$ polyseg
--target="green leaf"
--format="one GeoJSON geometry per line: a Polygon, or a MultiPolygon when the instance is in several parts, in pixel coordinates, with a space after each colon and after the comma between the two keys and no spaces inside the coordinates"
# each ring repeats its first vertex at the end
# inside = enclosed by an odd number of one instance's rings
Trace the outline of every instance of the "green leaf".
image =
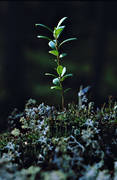
{"type": "Polygon", "coordinates": [[[67,74],[61,78],[61,81],[64,81],[66,78],[71,77],[74,75],[72,74],[67,74]]]}
{"type": "Polygon", "coordinates": [[[55,42],[56,44],[56,40],[52,40],[54,41],[50,41],[48,44],[52,49],[56,49],[55,42]]]}
{"type": "Polygon", "coordinates": [[[53,30],[47,26],[43,24],[35,24],[35,26],[39,26],[43,27],[47,29],[51,32],[53,32],[53,30]]]}
{"type": "Polygon", "coordinates": [[[58,75],[62,76],[61,75],[63,70],[63,66],[59,65],[57,68],[57,71],[58,75]]]}
{"type": "Polygon", "coordinates": [[[62,55],[61,53],[59,57],[62,58],[66,56],[68,54],[66,53],[62,53],[62,55]]]}
{"type": "Polygon", "coordinates": [[[68,91],[72,89],[70,88],[68,88],[64,90],[64,93],[68,92],[68,91]]]}
{"type": "Polygon", "coordinates": [[[62,71],[61,78],[66,72],[66,67],[64,67],[62,71]]]}
{"type": "Polygon", "coordinates": [[[59,86],[52,86],[51,89],[61,90],[63,89],[59,86]]]}
{"type": "Polygon", "coordinates": [[[55,38],[58,38],[65,27],[66,26],[61,26],[59,27],[54,29],[54,30],[53,34],[55,38]]]}
{"type": "Polygon", "coordinates": [[[54,55],[57,56],[59,55],[59,52],[56,50],[53,50],[49,51],[49,53],[54,55]]]}
{"type": "Polygon", "coordinates": [[[64,20],[68,18],[67,17],[63,17],[58,23],[57,28],[61,25],[64,20]]]}
{"type": "Polygon", "coordinates": [[[53,80],[53,84],[58,85],[60,84],[59,79],[60,78],[54,78],[53,80]]]}
{"type": "Polygon", "coordinates": [[[52,41],[49,37],[45,36],[37,36],[37,38],[46,39],[50,41],[52,41]]]}
{"type": "Polygon", "coordinates": [[[47,75],[57,77],[56,75],[49,73],[45,73],[45,75],[47,75]]]}
{"type": "Polygon", "coordinates": [[[65,40],[61,43],[60,43],[59,47],[65,43],[73,40],[77,40],[77,38],[70,38],[65,40]]]}

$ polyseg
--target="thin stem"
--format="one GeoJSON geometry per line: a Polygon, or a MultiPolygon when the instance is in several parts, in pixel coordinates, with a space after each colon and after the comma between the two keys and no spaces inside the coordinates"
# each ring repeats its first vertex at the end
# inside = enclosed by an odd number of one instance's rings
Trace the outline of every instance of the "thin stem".
{"type": "MultiPolygon", "coordinates": [[[[63,87],[61,82],[60,81],[60,85],[62,89],[61,93],[62,101],[61,99],[62,103],[62,110],[64,110],[64,92],[63,87]]],[[[60,64],[59,52],[58,48],[59,50],[58,46],[58,42],[56,37],[56,49],[58,52],[57,61],[58,67],[60,64]]],[[[61,79],[60,75],[59,78],[61,79]]]]}
{"type": "Polygon", "coordinates": [[[64,92],[62,88],[62,108],[64,111],[64,92]]]}
{"type": "Polygon", "coordinates": [[[61,97],[62,99],[61,98],[62,102],[62,110],[64,110],[64,92],[63,87],[61,82],[60,81],[60,85],[62,89],[61,92],[61,97]]]}
{"type": "Polygon", "coordinates": [[[56,49],[58,52],[57,60],[58,64],[59,66],[60,64],[60,60],[59,56],[59,52],[58,48],[59,50],[58,46],[58,42],[56,37],[56,49]]]}

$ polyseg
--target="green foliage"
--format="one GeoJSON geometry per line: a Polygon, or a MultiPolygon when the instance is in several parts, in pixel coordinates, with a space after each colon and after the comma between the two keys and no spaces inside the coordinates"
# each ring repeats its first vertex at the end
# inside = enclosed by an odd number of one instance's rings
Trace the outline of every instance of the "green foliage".
{"type": "Polygon", "coordinates": [[[73,40],[78,40],[75,38],[70,38],[68,39],[67,39],[60,43],[59,48],[61,46],[65,43],[73,40]]]}
{"type": "Polygon", "coordinates": [[[48,44],[52,49],[56,49],[56,40],[52,41],[51,40],[48,44]]]}
{"type": "Polygon", "coordinates": [[[56,60],[55,61],[57,66],[56,68],[56,72],[58,75],[58,77],[56,77],[57,76],[50,73],[46,73],[45,75],[55,76],[56,78],[54,78],[52,82],[53,82],[54,85],[56,85],[56,86],[52,86],[51,89],[55,89],[60,91],[61,92],[62,102],[62,108],[64,111],[64,93],[68,91],[69,89],[68,87],[67,90],[64,90],[63,85],[63,81],[67,78],[72,76],[72,74],[66,74],[65,76],[66,71],[66,67],[63,67],[61,64],[61,58],[65,57],[68,54],[64,53],[60,54],[60,48],[64,43],[74,40],[78,39],[76,38],[71,38],[67,39],[62,42],[59,42],[58,40],[65,27],[66,26],[61,26],[61,25],[67,17],[65,17],[61,19],[58,23],[56,27],[54,27],[54,30],[51,29],[45,25],[41,24],[36,24],[36,26],[41,26],[47,29],[52,33],[54,40],[53,40],[50,38],[46,36],[36,36],[39,38],[45,39],[49,40],[48,46],[49,44],[49,46],[52,50],[49,51],[49,53],[55,56],[56,56],[56,60]]]}
{"type": "Polygon", "coordinates": [[[49,51],[49,53],[54,55],[57,56],[59,55],[59,52],[56,50],[53,50],[49,51]]]}
{"type": "Polygon", "coordinates": [[[62,53],[62,55],[61,53],[59,57],[62,58],[66,56],[67,54],[66,53],[62,53]]]}
{"type": "Polygon", "coordinates": [[[37,37],[42,39],[46,39],[50,41],[52,40],[48,37],[46,36],[37,36],[37,37]]]}
{"type": "Polygon", "coordinates": [[[58,85],[60,84],[59,79],[60,78],[56,78],[54,79],[53,80],[53,84],[58,85]]]}
{"type": "Polygon", "coordinates": [[[57,68],[57,72],[60,77],[61,75],[63,70],[63,66],[59,65],[57,68]]]}
{"type": "Polygon", "coordinates": [[[51,32],[53,32],[52,29],[51,30],[48,26],[41,24],[34,24],[37,26],[41,26],[47,29],[51,32]]]}

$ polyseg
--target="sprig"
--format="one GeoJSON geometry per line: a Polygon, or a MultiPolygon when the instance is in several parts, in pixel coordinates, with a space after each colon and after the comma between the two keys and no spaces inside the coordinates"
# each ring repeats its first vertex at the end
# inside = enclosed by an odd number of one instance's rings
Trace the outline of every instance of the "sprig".
{"type": "Polygon", "coordinates": [[[38,36],[37,37],[37,38],[44,39],[48,40],[49,41],[48,44],[51,49],[49,52],[51,54],[55,56],[56,57],[55,61],[57,66],[55,69],[56,69],[56,74],[46,73],[44,74],[47,75],[52,76],[55,78],[52,81],[52,83],[55,85],[50,87],[52,89],[59,90],[61,92],[62,106],[63,111],[64,109],[64,93],[66,93],[69,89],[70,91],[70,88],[64,89],[63,84],[63,83],[65,79],[73,76],[73,74],[69,73],[71,74],[66,74],[66,67],[62,66],[61,61],[61,59],[67,55],[66,53],[60,53],[60,49],[62,45],[70,41],[77,40],[77,38],[70,38],[65,40],[61,42],[58,41],[58,40],[62,33],[65,28],[66,27],[61,24],[67,19],[67,17],[63,17],[58,23],[56,27],[55,26],[53,30],[47,26],[42,24],[36,24],[36,26],[39,26],[44,28],[48,30],[52,33],[53,39],[49,37],[40,35],[38,36]]]}

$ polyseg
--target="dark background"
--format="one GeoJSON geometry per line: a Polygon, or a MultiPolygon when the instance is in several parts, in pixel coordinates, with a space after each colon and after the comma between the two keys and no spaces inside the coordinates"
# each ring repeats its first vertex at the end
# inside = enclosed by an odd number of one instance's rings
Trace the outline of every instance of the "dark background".
{"type": "Polygon", "coordinates": [[[106,103],[110,94],[116,99],[117,91],[117,46],[117,2],[100,2],[96,1],[92,2],[86,1],[82,2],[76,1],[67,1],[69,2],[61,1],[57,2],[51,1],[1,1],[0,4],[0,128],[1,130],[7,127],[7,118],[10,112],[16,107],[22,111],[27,100],[30,98],[36,99],[38,104],[44,102],[45,104],[58,106],[60,103],[60,98],[58,93],[49,89],[52,84],[52,78],[44,75],[45,71],[52,73],[55,65],[54,57],[48,53],[50,49],[46,40],[37,39],[36,35],[50,35],[47,30],[40,28],[35,28],[35,23],[41,23],[47,25],[52,28],[57,25],[58,21],[63,17],[67,16],[69,18],[62,24],[66,24],[66,28],[63,33],[63,39],[71,37],[77,37],[78,41],[73,41],[64,45],[64,52],[68,53],[68,56],[63,59],[63,64],[67,67],[67,71],[74,74],[73,78],[66,80],[66,87],[72,87],[72,89],[66,96],[66,103],[74,101],[73,102],[77,103],[77,93],[81,84],[84,86],[91,85],[91,98],[99,108],[105,101],[106,103]]]}

